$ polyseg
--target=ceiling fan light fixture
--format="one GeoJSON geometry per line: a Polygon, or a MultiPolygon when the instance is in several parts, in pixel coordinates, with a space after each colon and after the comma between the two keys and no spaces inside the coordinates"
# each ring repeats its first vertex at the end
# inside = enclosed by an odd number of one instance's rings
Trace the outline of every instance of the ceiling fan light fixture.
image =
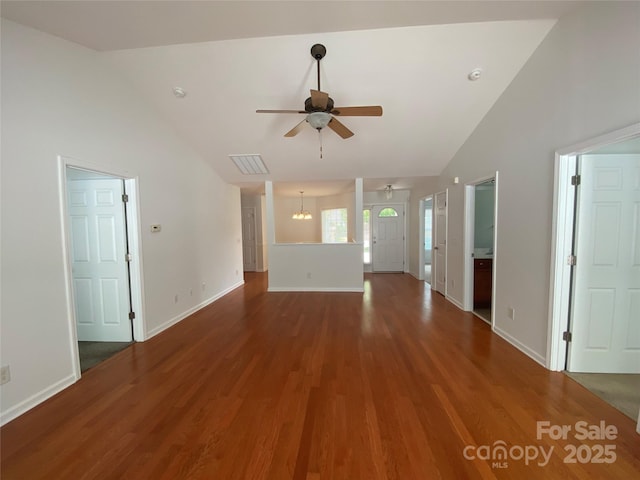
{"type": "Polygon", "coordinates": [[[388,200],[391,200],[393,195],[393,189],[391,184],[388,184],[385,188],[384,190],[385,194],[385,198],[388,200]]]}
{"type": "Polygon", "coordinates": [[[320,130],[327,126],[331,119],[331,114],[324,112],[311,112],[307,117],[307,121],[315,130],[320,130]]]}

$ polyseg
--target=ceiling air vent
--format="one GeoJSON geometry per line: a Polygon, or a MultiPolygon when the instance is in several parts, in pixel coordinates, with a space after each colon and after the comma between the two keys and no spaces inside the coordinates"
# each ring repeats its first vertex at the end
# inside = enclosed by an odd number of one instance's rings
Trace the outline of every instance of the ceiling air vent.
{"type": "Polygon", "coordinates": [[[269,172],[262,159],[259,154],[233,154],[229,156],[243,175],[259,175],[268,174],[269,172]]]}

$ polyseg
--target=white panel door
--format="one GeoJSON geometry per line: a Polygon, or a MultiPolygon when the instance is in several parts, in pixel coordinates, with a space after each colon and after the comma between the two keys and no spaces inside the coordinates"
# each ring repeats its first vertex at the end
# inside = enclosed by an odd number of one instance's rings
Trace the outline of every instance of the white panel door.
{"type": "Polygon", "coordinates": [[[242,207],[242,233],[243,255],[243,271],[256,271],[256,253],[257,249],[256,242],[256,218],[255,207],[242,207]]]}
{"type": "Polygon", "coordinates": [[[68,196],[68,211],[70,219],[71,253],[74,295],[78,337],[78,341],[132,341],[131,322],[128,317],[130,309],[128,272],[126,260],[126,237],[123,195],[123,182],[119,179],[102,179],[100,180],[71,180],[67,182],[68,196]]]}
{"type": "Polygon", "coordinates": [[[568,369],[573,372],[640,373],[640,155],[583,155],[581,159],[578,211],[577,215],[575,285],[573,302],[572,333],[568,363],[568,369]]]}
{"type": "Polygon", "coordinates": [[[392,206],[376,206],[372,208],[372,228],[373,232],[372,245],[372,272],[404,272],[404,205],[394,205],[392,206]]]}
{"type": "Polygon", "coordinates": [[[440,192],[435,195],[435,245],[433,248],[435,254],[433,257],[434,261],[433,266],[433,276],[435,280],[435,290],[444,295],[446,294],[446,253],[447,221],[446,192],[440,192]]]}

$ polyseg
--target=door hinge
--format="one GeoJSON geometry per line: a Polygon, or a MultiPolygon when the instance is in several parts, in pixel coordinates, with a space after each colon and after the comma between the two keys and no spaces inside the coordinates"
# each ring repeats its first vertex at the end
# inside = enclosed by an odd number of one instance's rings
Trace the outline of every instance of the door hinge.
{"type": "Polygon", "coordinates": [[[135,312],[131,311],[128,316],[129,319],[132,320],[136,318],[135,312]]]}
{"type": "Polygon", "coordinates": [[[581,176],[579,175],[573,175],[571,178],[571,184],[572,186],[576,186],[580,185],[581,180],[581,176]]]}
{"type": "Polygon", "coordinates": [[[567,265],[574,266],[576,265],[577,261],[577,257],[574,255],[569,255],[567,258],[567,265]]]}
{"type": "Polygon", "coordinates": [[[132,255],[133,254],[128,253],[126,254],[125,255],[125,261],[127,262],[131,262],[133,258],[132,255]]]}
{"type": "Polygon", "coordinates": [[[563,341],[567,342],[571,342],[572,340],[572,335],[570,331],[564,331],[562,337],[563,341]]]}
{"type": "Polygon", "coordinates": [[[122,201],[125,203],[127,203],[129,199],[128,195],[126,194],[122,194],[122,201]]]}

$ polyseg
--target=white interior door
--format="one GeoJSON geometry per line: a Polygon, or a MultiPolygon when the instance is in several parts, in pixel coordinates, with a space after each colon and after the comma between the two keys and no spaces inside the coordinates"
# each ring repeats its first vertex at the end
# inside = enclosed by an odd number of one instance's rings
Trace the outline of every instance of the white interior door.
{"type": "Polygon", "coordinates": [[[573,372],[640,373],[640,155],[585,155],[581,157],[579,196],[576,231],[576,265],[574,271],[574,291],[572,320],[572,339],[569,352],[568,369],[573,372]]]}
{"type": "Polygon", "coordinates": [[[435,195],[435,242],[433,260],[433,274],[435,290],[444,295],[446,292],[446,240],[447,234],[446,230],[447,224],[446,192],[440,192],[435,195]]]}
{"type": "Polygon", "coordinates": [[[257,249],[256,242],[256,216],[255,207],[242,207],[242,233],[243,255],[243,267],[244,271],[256,271],[256,253],[257,249]]]}
{"type": "Polygon", "coordinates": [[[372,272],[404,272],[404,205],[394,205],[392,206],[374,206],[372,209],[372,227],[373,231],[372,246],[372,272]]]}
{"type": "Polygon", "coordinates": [[[129,282],[126,258],[126,237],[123,192],[123,180],[115,179],[71,180],[67,183],[69,223],[70,227],[73,286],[78,337],[78,341],[132,341],[131,322],[128,317],[130,311],[129,282]]]}

